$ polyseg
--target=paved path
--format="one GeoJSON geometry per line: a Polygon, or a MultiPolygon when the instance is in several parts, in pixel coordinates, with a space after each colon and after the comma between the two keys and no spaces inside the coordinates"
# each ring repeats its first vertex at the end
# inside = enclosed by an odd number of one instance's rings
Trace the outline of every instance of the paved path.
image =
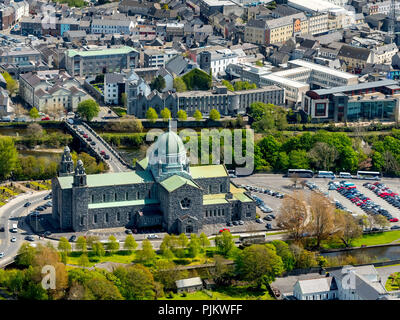
{"type": "Polygon", "coordinates": [[[400,272],[400,265],[396,265],[394,266],[390,266],[380,267],[376,268],[377,271],[381,278],[381,281],[383,285],[385,285],[387,280],[390,275],[391,274],[395,272],[400,272]]]}

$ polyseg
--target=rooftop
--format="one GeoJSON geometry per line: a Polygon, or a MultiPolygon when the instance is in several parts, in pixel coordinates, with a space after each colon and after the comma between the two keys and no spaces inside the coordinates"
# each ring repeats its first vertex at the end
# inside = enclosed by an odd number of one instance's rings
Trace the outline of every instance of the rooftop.
{"type": "Polygon", "coordinates": [[[207,178],[224,177],[228,176],[228,174],[224,166],[225,165],[208,165],[204,166],[198,166],[190,167],[190,172],[191,176],[195,179],[207,178]]]}
{"type": "Polygon", "coordinates": [[[194,182],[188,179],[177,175],[174,175],[164,180],[160,183],[168,192],[171,192],[177,189],[186,184],[196,188],[199,188],[199,186],[194,182]]]}
{"type": "Polygon", "coordinates": [[[113,208],[114,207],[132,206],[147,205],[153,204],[157,204],[160,202],[156,199],[141,199],[141,200],[121,201],[107,202],[93,203],[89,203],[88,205],[88,209],[113,208]]]}
{"type": "MultiPolygon", "coordinates": [[[[130,172],[107,173],[101,174],[97,174],[87,175],[87,185],[90,187],[97,187],[118,185],[122,185],[152,182],[154,181],[152,176],[150,172],[144,171],[132,171],[130,172]]],[[[67,176],[63,177],[59,177],[57,178],[59,182],[62,189],[67,189],[72,188],[73,176],[67,176]]]]}
{"type": "Polygon", "coordinates": [[[358,78],[358,76],[356,75],[341,71],[340,71],[327,67],[317,64],[313,63],[300,59],[296,59],[294,60],[288,61],[288,64],[292,64],[303,67],[309,68],[317,71],[324,72],[333,76],[336,76],[341,78],[348,79],[358,78]]]}
{"type": "Polygon", "coordinates": [[[137,51],[136,49],[126,46],[122,46],[124,47],[114,48],[110,48],[95,50],[80,51],[72,49],[67,50],[67,53],[68,57],[73,57],[77,55],[84,57],[89,57],[103,55],[110,55],[127,54],[133,51],[137,51]]]}

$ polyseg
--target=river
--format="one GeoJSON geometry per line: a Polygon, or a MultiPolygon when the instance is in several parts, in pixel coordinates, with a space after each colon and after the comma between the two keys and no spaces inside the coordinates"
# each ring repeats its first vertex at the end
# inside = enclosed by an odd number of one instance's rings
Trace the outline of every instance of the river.
{"type": "Polygon", "coordinates": [[[370,247],[364,248],[356,249],[345,251],[338,251],[324,253],[320,254],[326,257],[331,257],[344,258],[349,255],[358,257],[366,256],[374,260],[395,260],[400,259],[400,244],[395,246],[370,247]]]}

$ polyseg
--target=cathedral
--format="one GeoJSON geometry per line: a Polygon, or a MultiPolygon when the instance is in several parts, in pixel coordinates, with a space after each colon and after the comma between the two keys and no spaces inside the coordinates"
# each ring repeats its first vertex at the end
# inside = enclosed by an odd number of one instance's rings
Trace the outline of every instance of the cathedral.
{"type": "Polygon", "coordinates": [[[61,230],[83,231],[102,228],[126,227],[140,229],[150,227],[162,227],[167,233],[198,233],[205,224],[225,223],[237,220],[254,220],[256,216],[256,203],[247,195],[245,190],[232,183],[224,165],[190,166],[185,147],[180,137],[170,128],[168,132],[162,134],[150,148],[149,156],[136,163],[135,171],[86,175],[82,161],[78,160],[75,169],[68,146],[62,155],[59,176],[52,179],[53,210],[51,215],[61,230]]]}

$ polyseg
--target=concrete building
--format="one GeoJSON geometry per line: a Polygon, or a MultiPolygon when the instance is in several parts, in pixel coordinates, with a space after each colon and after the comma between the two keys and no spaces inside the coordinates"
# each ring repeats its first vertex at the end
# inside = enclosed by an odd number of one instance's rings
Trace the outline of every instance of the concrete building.
{"type": "Polygon", "coordinates": [[[209,51],[203,51],[198,55],[197,60],[201,69],[208,73],[211,71],[213,76],[225,75],[225,71],[228,65],[237,63],[239,57],[237,53],[233,52],[229,49],[219,49],[221,50],[209,51]]]}
{"type": "Polygon", "coordinates": [[[179,54],[179,52],[173,49],[158,50],[154,49],[146,49],[143,51],[144,67],[164,67],[167,62],[174,57],[179,54]]]}
{"type": "Polygon", "coordinates": [[[351,71],[355,73],[360,73],[363,68],[369,63],[373,63],[373,55],[370,49],[364,48],[355,47],[348,45],[343,45],[338,53],[338,59],[345,63],[347,68],[347,71],[351,71]]]}
{"type": "Polygon", "coordinates": [[[118,72],[123,69],[134,68],[138,65],[139,54],[136,49],[126,46],[120,47],[105,48],[99,47],[85,47],[84,50],[79,50],[70,49],[65,51],[65,59],[66,69],[71,75],[76,76],[85,77],[89,75],[95,75],[110,72],[118,72]]]}
{"type": "Polygon", "coordinates": [[[104,101],[106,104],[121,105],[122,103],[122,93],[125,93],[125,83],[126,81],[125,74],[119,73],[107,73],[104,77],[104,101]]]}
{"type": "Polygon", "coordinates": [[[124,34],[129,35],[133,33],[137,24],[130,20],[105,19],[93,19],[91,25],[91,33],[98,34],[124,34]]]}
{"type": "MultiPolygon", "coordinates": [[[[170,127],[169,131],[159,136],[157,142],[152,145],[149,157],[137,162],[135,171],[92,175],[87,175],[80,159],[74,171],[70,166],[61,164],[60,176],[52,179],[53,208],[52,217],[61,230],[81,231],[101,228],[126,227],[140,229],[161,226],[167,233],[198,233],[204,225],[241,220],[255,220],[256,204],[246,193],[244,189],[238,188],[231,182],[224,165],[190,166],[182,140],[170,127]]],[[[68,149],[64,150],[63,162],[71,163],[68,149]]]]}

